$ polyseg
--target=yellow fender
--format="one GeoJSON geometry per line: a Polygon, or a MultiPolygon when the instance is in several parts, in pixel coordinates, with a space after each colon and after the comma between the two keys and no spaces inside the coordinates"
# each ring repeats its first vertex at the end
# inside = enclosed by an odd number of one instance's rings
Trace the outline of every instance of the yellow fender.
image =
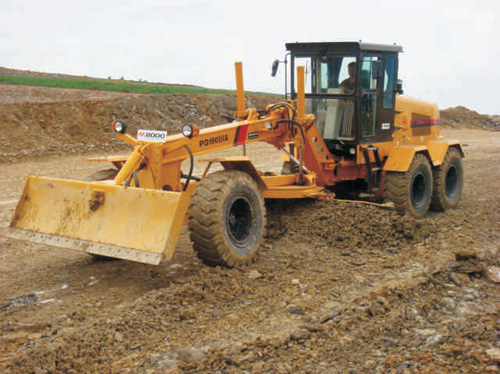
{"type": "Polygon", "coordinates": [[[458,140],[451,140],[439,139],[437,140],[430,141],[425,145],[407,145],[393,148],[390,153],[388,158],[382,170],[389,171],[406,172],[408,169],[416,153],[424,152],[431,162],[432,166],[438,166],[442,164],[447,152],[450,147],[456,147],[464,158],[464,153],[461,145],[458,140]]]}
{"type": "Polygon", "coordinates": [[[406,145],[404,146],[394,147],[391,151],[385,164],[383,168],[384,171],[389,171],[406,172],[409,168],[415,154],[419,152],[426,152],[428,148],[424,145],[406,145]]]}
{"type": "Polygon", "coordinates": [[[431,162],[433,166],[437,166],[441,165],[445,157],[447,152],[450,147],[456,147],[460,152],[462,157],[465,156],[461,145],[459,141],[455,140],[438,139],[427,142],[427,146],[431,162]]]}

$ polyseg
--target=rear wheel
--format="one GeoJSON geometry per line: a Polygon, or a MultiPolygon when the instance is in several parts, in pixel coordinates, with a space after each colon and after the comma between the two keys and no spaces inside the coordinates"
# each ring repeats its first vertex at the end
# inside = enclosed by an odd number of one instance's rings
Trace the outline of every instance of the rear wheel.
{"type": "Polygon", "coordinates": [[[424,217],[429,208],[432,194],[432,176],[430,163],[425,155],[421,154],[416,154],[407,172],[406,173],[396,172],[387,172],[384,185],[385,190],[384,193],[385,198],[393,202],[397,213],[403,215],[407,213],[418,218],[424,217]]]}
{"type": "Polygon", "coordinates": [[[188,214],[188,226],[193,247],[198,257],[208,264],[232,267],[246,265],[254,261],[262,241],[266,223],[264,202],[256,182],[247,174],[240,171],[228,170],[210,174],[199,183],[192,197],[188,214]]]}
{"type": "Polygon", "coordinates": [[[461,197],[463,182],[463,175],[462,158],[460,152],[455,148],[450,148],[447,153],[442,164],[434,169],[434,186],[431,204],[431,209],[438,211],[442,211],[453,208],[458,204],[461,197]]]}

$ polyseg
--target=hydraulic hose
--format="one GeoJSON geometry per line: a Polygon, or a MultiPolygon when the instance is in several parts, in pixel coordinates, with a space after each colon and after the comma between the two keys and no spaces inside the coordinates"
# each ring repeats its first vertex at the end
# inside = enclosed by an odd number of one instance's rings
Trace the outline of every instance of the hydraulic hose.
{"type": "MultiPolygon", "coordinates": [[[[291,125],[299,128],[303,141],[304,146],[306,142],[306,138],[304,129],[302,125],[296,121],[289,119],[281,119],[283,120],[279,120],[275,123],[279,124],[282,123],[291,124],[291,125]]],[[[299,150],[299,178],[302,178],[303,172],[304,172],[303,167],[303,159],[302,150],[299,150]]]]}
{"type": "Polygon", "coordinates": [[[298,127],[301,132],[304,144],[305,144],[306,140],[305,133],[304,129],[302,125],[296,121],[289,119],[281,119],[283,120],[279,120],[276,122],[277,124],[284,123],[290,124],[294,126],[298,127]]]}
{"type": "Polygon", "coordinates": [[[266,111],[265,112],[266,114],[274,110],[281,108],[285,108],[288,110],[288,114],[290,117],[290,110],[292,113],[291,118],[288,119],[293,120],[295,117],[296,113],[296,109],[289,103],[284,102],[280,102],[273,105],[266,111]]]}
{"type": "Polygon", "coordinates": [[[185,183],[182,191],[186,191],[187,188],[191,179],[192,179],[192,175],[194,167],[194,157],[192,152],[190,148],[186,145],[184,147],[186,148],[190,156],[190,166],[188,175],[186,177],[186,181],[185,183]]]}
{"type": "Polygon", "coordinates": [[[131,179],[133,178],[134,179],[135,187],[140,187],[139,184],[138,172],[147,166],[147,165],[143,163],[133,172],[131,178],[126,181],[125,181],[124,185],[125,187],[129,187],[131,183],[131,179]]]}

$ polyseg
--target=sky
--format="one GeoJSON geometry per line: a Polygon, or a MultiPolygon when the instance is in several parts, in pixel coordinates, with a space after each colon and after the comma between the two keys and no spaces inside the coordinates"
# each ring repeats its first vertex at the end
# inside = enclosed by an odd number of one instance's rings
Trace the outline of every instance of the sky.
{"type": "Polygon", "coordinates": [[[359,41],[402,45],[404,50],[400,57],[399,77],[403,79],[405,95],[437,103],[441,109],[461,105],[485,114],[500,114],[500,104],[496,87],[500,87],[500,21],[500,1],[496,0],[381,0],[305,1],[171,0],[72,0],[0,0],[0,66],[11,68],[105,78],[112,77],[157,82],[191,84],[212,88],[235,89],[234,62],[243,61],[244,83],[246,90],[284,93],[284,70],[282,65],[275,79],[270,76],[271,64],[275,58],[284,58],[286,42],[331,41],[359,41]]]}

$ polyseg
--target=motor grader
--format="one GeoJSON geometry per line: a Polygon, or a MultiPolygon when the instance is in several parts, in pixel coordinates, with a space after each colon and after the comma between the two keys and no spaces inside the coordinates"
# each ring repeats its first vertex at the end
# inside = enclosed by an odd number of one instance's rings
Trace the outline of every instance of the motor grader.
{"type": "MultiPolygon", "coordinates": [[[[155,264],[171,258],[183,225],[187,224],[195,252],[207,264],[233,267],[248,264],[254,260],[262,241],[266,223],[264,199],[332,199],[345,194],[364,192],[392,201],[397,213],[423,217],[430,208],[440,211],[455,207],[460,199],[463,181],[462,148],[458,140],[447,140],[440,136],[438,109],[436,105],[402,96],[402,85],[398,78],[398,56],[402,48],[396,45],[381,45],[358,42],[286,43],[291,97],[260,110],[245,107],[242,65],[236,62],[237,108],[232,123],[202,129],[192,124],[184,125],[179,134],[166,136],[163,131],[139,130],[136,138],[126,133],[126,124],[118,119],[111,124],[118,138],[134,147],[130,157],[105,157],[118,168],[113,180],[86,182],[29,176],[11,223],[11,236],[57,246],[81,249],[91,254],[155,264]],[[266,142],[284,152],[286,172],[279,175],[259,170],[247,156],[201,159],[196,161],[207,163],[202,174],[195,176],[193,172],[195,156],[255,142],[266,142]],[[181,166],[184,161],[190,162],[189,173],[183,173],[181,166]],[[212,164],[220,164],[223,170],[211,172],[212,164]]],[[[279,63],[279,59],[273,66],[274,74],[279,63]]]]}

